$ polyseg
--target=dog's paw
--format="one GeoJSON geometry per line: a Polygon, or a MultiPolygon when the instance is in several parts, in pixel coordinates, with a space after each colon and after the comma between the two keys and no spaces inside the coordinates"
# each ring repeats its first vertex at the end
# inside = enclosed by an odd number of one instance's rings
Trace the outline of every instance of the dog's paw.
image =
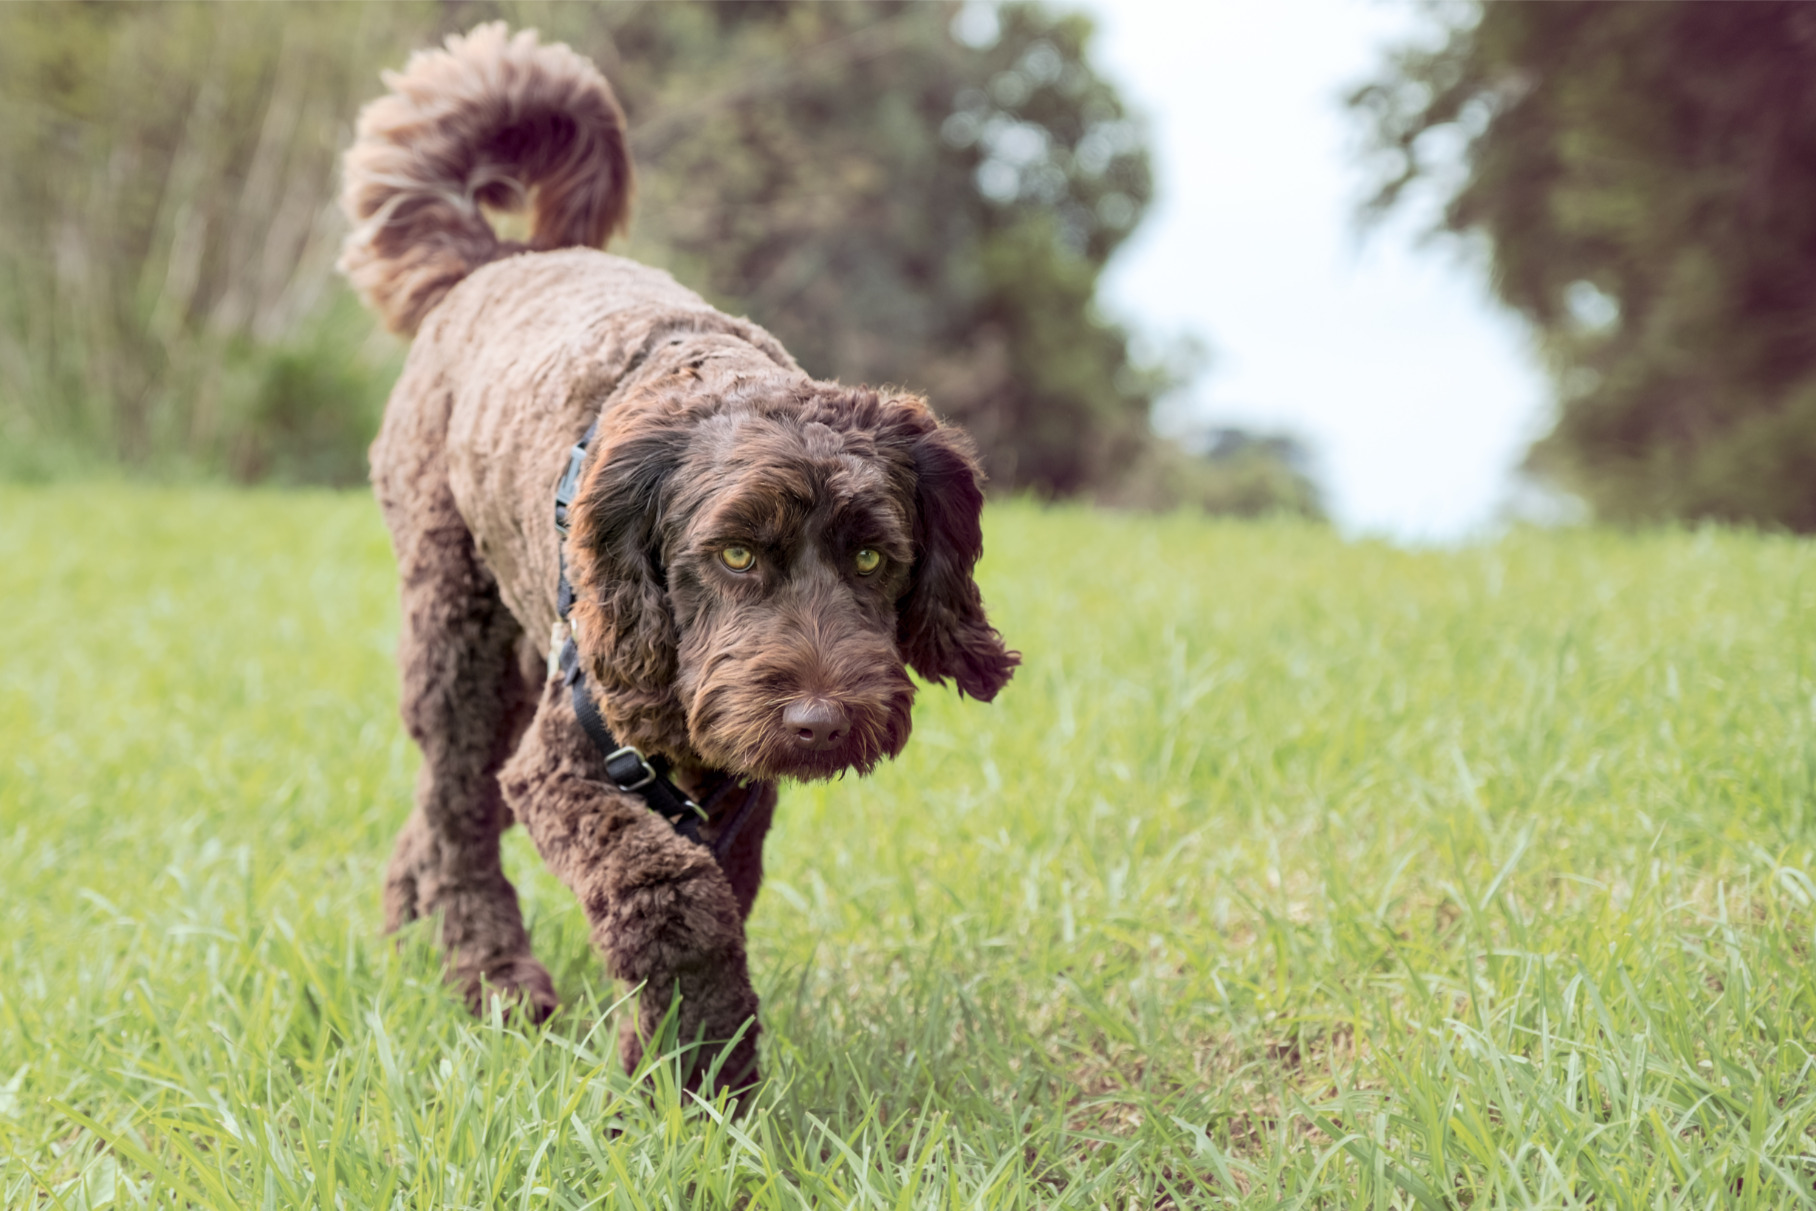
{"type": "Polygon", "coordinates": [[[761,1028],[754,1014],[744,1019],[722,1021],[717,1027],[694,1020],[684,1012],[679,1023],[672,1014],[658,1017],[646,1003],[641,1013],[630,1015],[621,1023],[618,1042],[621,1061],[627,1074],[637,1076],[651,1047],[660,1055],[679,1058],[682,1087],[710,1100],[723,1090],[742,1103],[749,1103],[748,1095],[759,1082],[757,1038],[761,1028]],[[682,1042],[678,1032],[685,1031],[688,1042],[682,1042]]]}
{"type": "Polygon", "coordinates": [[[549,971],[539,962],[528,954],[487,963],[481,971],[451,971],[449,979],[461,986],[469,1009],[477,1016],[485,1016],[493,999],[503,1002],[507,1017],[532,1025],[544,1023],[560,1005],[549,971]]]}
{"type": "Polygon", "coordinates": [[[753,1020],[749,1031],[730,1048],[706,1056],[705,1088],[702,1094],[710,1099],[722,1091],[728,1093],[737,1107],[747,1107],[760,1080],[756,1036],[756,1024],[753,1020]]]}

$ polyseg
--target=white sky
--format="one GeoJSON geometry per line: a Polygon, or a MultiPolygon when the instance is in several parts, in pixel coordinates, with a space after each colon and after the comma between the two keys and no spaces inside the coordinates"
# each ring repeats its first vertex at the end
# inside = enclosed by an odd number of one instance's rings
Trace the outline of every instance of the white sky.
{"type": "Polygon", "coordinates": [[[1409,220],[1360,234],[1354,216],[1366,183],[1354,154],[1361,127],[1341,106],[1343,93],[1373,72],[1379,46],[1418,23],[1411,0],[1077,0],[1099,20],[1093,59],[1151,124],[1159,192],[1142,225],[1109,268],[1105,294],[1110,310],[1157,334],[1194,332],[1210,344],[1213,361],[1193,391],[1195,412],[1213,421],[1295,431],[1312,445],[1333,516],[1347,533],[1384,535],[1403,542],[1455,541],[1491,526],[1511,490],[1510,470],[1548,422],[1546,385],[1519,321],[1490,301],[1482,272],[1466,265],[1455,245],[1416,246],[1409,220]]]}

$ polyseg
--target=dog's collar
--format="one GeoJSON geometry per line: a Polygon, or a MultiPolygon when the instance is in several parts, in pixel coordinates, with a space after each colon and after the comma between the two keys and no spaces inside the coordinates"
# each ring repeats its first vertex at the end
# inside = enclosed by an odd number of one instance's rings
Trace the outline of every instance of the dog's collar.
{"type": "MultiPolygon", "coordinates": [[[[740,782],[730,777],[699,805],[671,779],[667,759],[659,755],[652,759],[633,746],[619,744],[609,729],[587,684],[569,614],[576,597],[566,570],[565,543],[570,527],[570,509],[577,497],[590,446],[599,428],[597,419],[570,451],[568,464],[555,489],[555,525],[559,536],[557,610],[559,616],[550,644],[550,676],[560,675],[571,691],[573,707],[584,731],[603,756],[607,776],[620,791],[640,797],[650,809],[663,816],[686,839],[703,845],[699,830],[712,811],[740,782]]],[[[732,845],[766,786],[764,781],[750,782],[744,800],[722,827],[710,850],[722,866],[732,845]]]]}

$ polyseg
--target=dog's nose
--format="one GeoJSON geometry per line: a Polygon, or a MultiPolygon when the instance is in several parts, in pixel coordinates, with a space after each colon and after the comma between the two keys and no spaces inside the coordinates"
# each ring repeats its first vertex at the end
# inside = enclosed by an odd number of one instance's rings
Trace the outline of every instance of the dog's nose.
{"type": "Polygon", "coordinates": [[[842,743],[849,731],[849,719],[843,707],[835,701],[824,698],[814,698],[792,703],[784,711],[783,724],[795,734],[797,745],[811,751],[823,751],[831,749],[842,743]]]}

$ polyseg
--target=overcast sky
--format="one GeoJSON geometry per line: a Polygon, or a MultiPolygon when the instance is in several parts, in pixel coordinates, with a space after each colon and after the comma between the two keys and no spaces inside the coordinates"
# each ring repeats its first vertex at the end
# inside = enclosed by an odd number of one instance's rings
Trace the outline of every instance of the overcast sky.
{"type": "Polygon", "coordinates": [[[1195,332],[1211,346],[1213,363],[1193,391],[1194,406],[1210,420],[1294,431],[1311,443],[1333,515],[1346,531],[1412,541],[1451,541],[1481,532],[1498,514],[1523,447],[1547,425],[1545,384],[1520,323],[1489,300],[1483,278],[1454,247],[1416,245],[1410,221],[1362,235],[1354,214],[1365,185],[1354,155],[1359,129],[1340,101],[1349,86],[1370,74],[1382,44],[1417,23],[1411,0],[1079,0],[1100,22],[1094,59],[1149,121],[1157,158],[1158,196],[1141,227],[1112,264],[1106,284],[1110,308],[1156,334],[1195,332]]]}

